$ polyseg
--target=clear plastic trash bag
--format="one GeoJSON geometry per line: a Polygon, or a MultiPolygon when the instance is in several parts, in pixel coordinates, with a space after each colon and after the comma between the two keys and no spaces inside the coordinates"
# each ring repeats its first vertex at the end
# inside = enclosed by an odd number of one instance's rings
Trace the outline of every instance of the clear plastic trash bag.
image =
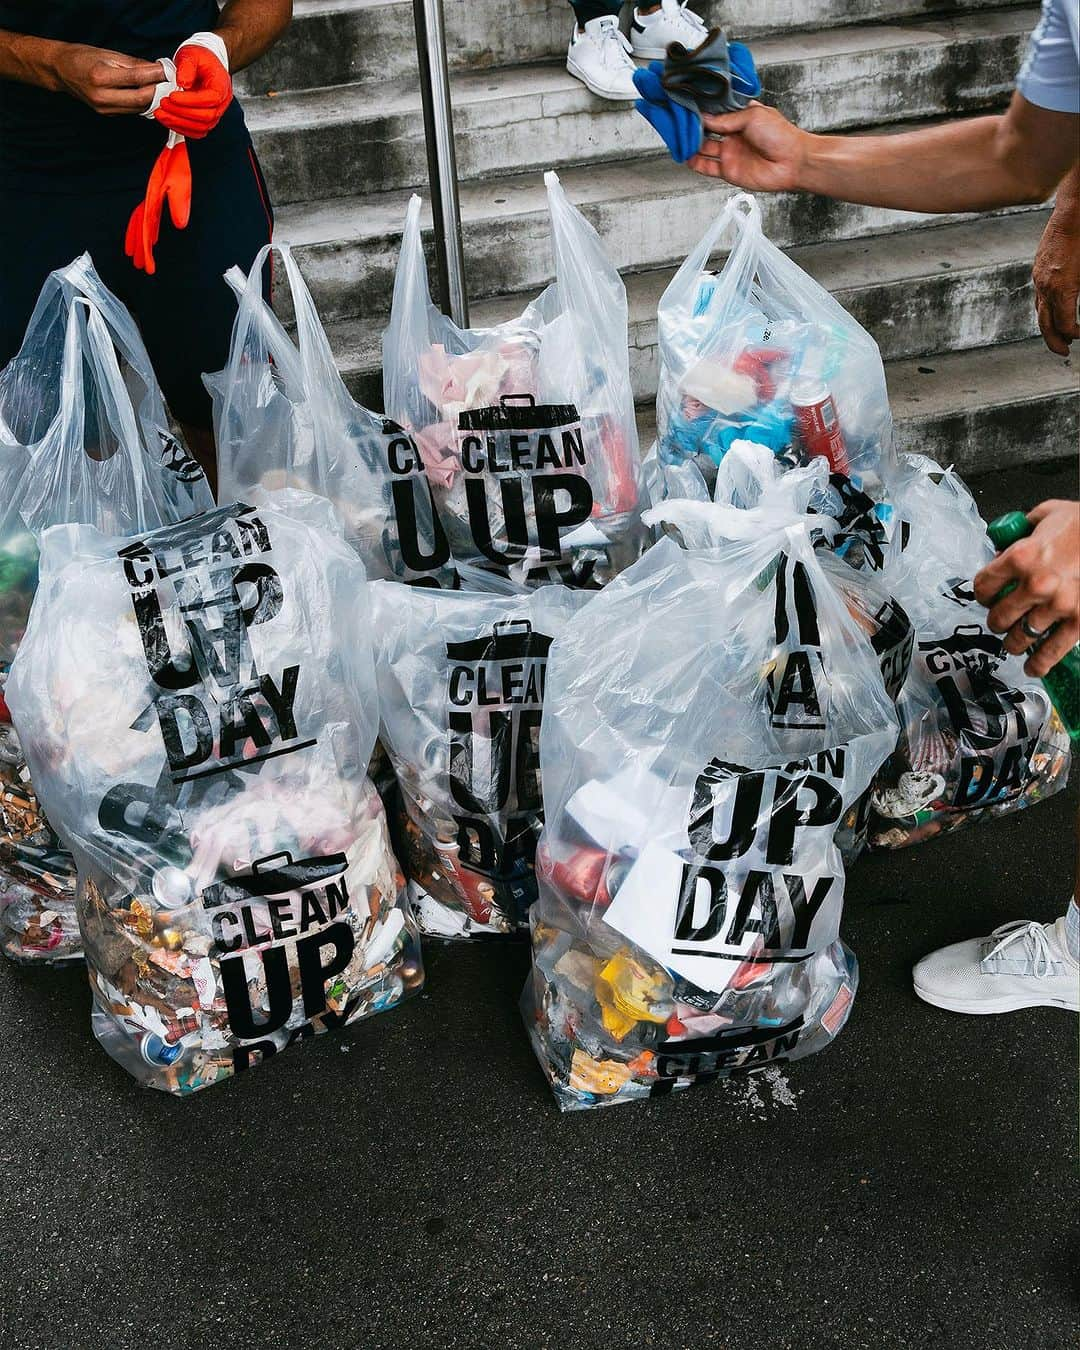
{"type": "Polygon", "coordinates": [[[429,584],[452,585],[453,571],[447,540],[435,509],[420,454],[411,436],[392,420],[354,402],[341,377],[309,291],[288,244],[275,244],[292,297],[296,322],[295,344],[262,296],[262,274],[272,246],[260,250],[247,277],[236,267],[225,276],[239,296],[227,368],[203,379],[213,399],[221,501],[246,500],[256,488],[298,488],[330,499],[348,540],[362,559],[369,577],[424,581],[429,584]]]}
{"type": "Polygon", "coordinates": [[[9,883],[0,897],[0,949],[13,960],[62,965],[82,958],[74,911],[75,864],[39,807],[17,734],[8,721],[3,700],[6,673],[25,629],[38,578],[37,536],[50,525],[79,522],[116,534],[134,533],[174,522],[213,504],[204,473],[173,436],[147,352],[128,310],[104,287],[87,254],[47,277],[20,349],[0,375],[0,872],[9,883]]]}
{"type": "Polygon", "coordinates": [[[227,506],[133,539],[111,538],[87,526],[56,527],[43,536],[40,590],[8,683],[11,706],[44,808],[78,859],[80,878],[78,911],[93,995],[93,1027],[104,1048],[143,1084],[185,1094],[246,1069],[294,1042],[393,1006],[423,982],[419,948],[379,797],[366,774],[378,724],[367,590],[362,565],[344,540],[327,501],[287,491],[248,505],[227,506]]]}
{"type": "Polygon", "coordinates": [[[453,556],[464,563],[503,570],[528,562],[530,576],[597,588],[640,555],[643,539],[639,518],[641,471],[629,370],[626,289],[592,228],[567,200],[555,173],[546,174],[556,279],[520,316],[488,329],[461,329],[435,308],[430,299],[420,226],[420,198],[412,197],[407,213],[389,323],[383,342],[385,404],[388,415],[409,429],[419,449],[453,556]]]}
{"type": "Polygon", "coordinates": [[[657,400],[657,439],[644,467],[651,498],[711,498],[718,468],[733,442],[747,439],[767,446],[789,467],[819,456],[876,497],[892,463],[892,424],[881,357],[876,343],[837,301],[764,236],[758,203],[743,192],[729,199],[715,221],[675,275],[661,299],[658,312],[660,363],[657,400]],[[734,243],[720,272],[708,271],[710,257],[729,233],[734,233],[734,243]]]}
{"type": "Polygon", "coordinates": [[[552,642],[589,595],[560,585],[494,594],[471,590],[449,593],[378,582],[372,587],[382,734],[401,787],[400,853],[422,934],[455,937],[528,931],[528,912],[537,895],[533,856],[543,822],[539,748],[548,652],[552,642]]]}
{"type": "MultiPolygon", "coordinates": [[[[807,465],[786,471],[768,448],[745,441],[734,441],[718,469],[714,493],[716,503],[746,509],[817,513],[827,518],[827,527],[815,535],[820,565],[843,599],[853,620],[862,628],[877,658],[886,690],[894,703],[899,699],[910,669],[914,644],[914,625],[903,606],[889,590],[881,571],[884,566],[893,511],[891,504],[873,501],[845,475],[834,473],[820,456],[807,465]]],[[[847,811],[836,838],[846,865],[850,867],[866,848],[871,789],[847,811]]],[[[711,512],[695,503],[670,502],[648,514],[672,522],[689,515],[690,541],[705,546],[715,542],[710,533],[711,512]]]]}
{"type": "Polygon", "coordinates": [[[1041,682],[1023,673],[1023,658],[1006,654],[1000,638],[986,627],[986,609],[973,598],[972,578],[995,554],[973,499],[958,475],[921,456],[902,456],[893,495],[894,514],[880,578],[910,614],[917,633],[912,666],[899,702],[901,733],[897,748],[873,784],[869,830],[871,844],[880,848],[901,848],[969,824],[1016,812],[1045,799],[1066,786],[1070,760],[1069,738],[1041,682]]]}
{"type": "Polygon", "coordinates": [[[541,895],[532,912],[533,970],[522,1007],[539,1058],[563,1110],[608,1104],[806,1055],[831,1042],[846,1020],[858,981],[855,958],[838,938],[845,880],[836,831],[896,741],[896,715],[866,637],[823,572],[812,541],[821,519],[710,507],[723,515],[724,545],[686,550],[665,538],[572,618],[550,654],[541,749],[546,825],[536,856],[541,895]]]}

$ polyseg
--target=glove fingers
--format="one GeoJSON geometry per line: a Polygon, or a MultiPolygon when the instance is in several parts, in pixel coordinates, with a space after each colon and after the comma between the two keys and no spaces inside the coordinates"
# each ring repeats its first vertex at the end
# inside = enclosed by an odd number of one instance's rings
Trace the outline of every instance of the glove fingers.
{"type": "Polygon", "coordinates": [[[148,275],[154,275],[156,268],[153,251],[160,235],[160,225],[169,171],[174,151],[168,150],[162,152],[152,174],[146,197],[143,218],[142,240],[145,268],[148,275]]]}
{"type": "Polygon", "coordinates": [[[135,262],[135,267],[139,266],[136,256],[139,239],[141,235],[143,204],[141,200],[132,212],[128,222],[125,235],[124,248],[125,254],[135,262]]]}
{"type": "Polygon", "coordinates": [[[206,136],[215,124],[215,119],[201,119],[197,120],[191,117],[168,115],[162,116],[160,107],[153,116],[161,125],[192,139],[200,139],[206,136]]]}
{"type": "Polygon", "coordinates": [[[183,88],[187,88],[197,83],[199,78],[199,68],[204,55],[209,56],[203,48],[184,46],[175,55],[176,83],[183,88]]]}
{"type": "Polygon", "coordinates": [[[167,191],[170,215],[173,224],[176,229],[186,229],[190,219],[192,191],[192,181],[189,156],[186,145],[182,143],[174,149],[167,186],[167,191]]]}
{"type": "Polygon", "coordinates": [[[198,89],[184,90],[179,89],[166,96],[159,106],[172,110],[209,110],[219,108],[223,101],[223,93],[211,88],[203,87],[198,89]]]}

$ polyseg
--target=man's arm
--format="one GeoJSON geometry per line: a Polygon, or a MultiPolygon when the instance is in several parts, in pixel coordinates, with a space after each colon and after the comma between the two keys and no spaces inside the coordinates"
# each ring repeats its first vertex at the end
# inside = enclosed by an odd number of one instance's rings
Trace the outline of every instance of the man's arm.
{"type": "Polygon", "coordinates": [[[53,92],[68,94],[78,98],[100,114],[109,116],[140,113],[148,107],[156,84],[165,77],[161,64],[131,57],[115,51],[79,44],[56,41],[0,29],[0,78],[38,86],[53,92]]]}
{"type": "Polygon", "coordinates": [[[222,37],[228,50],[230,71],[235,72],[251,64],[270,48],[290,24],[293,10],[293,0],[228,0],[222,10],[218,24],[214,30],[222,37]]]}
{"type": "Polygon", "coordinates": [[[1057,191],[1055,207],[1041,240],[1033,268],[1033,278],[1040,329],[1050,350],[1062,356],[1069,355],[1069,344],[1080,337],[1077,306],[1080,299],[1080,162],[1062,180],[1057,191]]]}
{"type": "Polygon", "coordinates": [[[923,212],[949,212],[979,210],[1046,200],[1080,155],[1080,117],[1035,106],[1017,92],[1003,115],[959,121],[894,135],[870,136],[815,135],[795,127],[776,111],[755,103],[740,112],[703,118],[707,134],[700,153],[689,161],[694,170],[754,190],[804,190],[851,202],[923,212]]]}

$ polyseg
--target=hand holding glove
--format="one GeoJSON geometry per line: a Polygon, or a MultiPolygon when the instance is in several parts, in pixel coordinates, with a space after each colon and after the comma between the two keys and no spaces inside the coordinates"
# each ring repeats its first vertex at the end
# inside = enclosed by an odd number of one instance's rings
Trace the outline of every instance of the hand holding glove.
{"type": "Polygon", "coordinates": [[[170,130],[189,138],[200,139],[215,128],[234,97],[225,43],[217,34],[197,33],[178,48],[174,57],[176,89],[159,102],[153,116],[170,130]]]}
{"type": "Polygon", "coordinates": [[[153,250],[159,240],[162,215],[167,201],[174,228],[185,229],[190,219],[192,192],[191,170],[186,138],[204,138],[219,122],[233,98],[226,45],[217,34],[196,33],[178,48],[173,61],[164,58],[160,63],[166,79],[157,86],[145,116],[154,118],[169,129],[168,141],[152,168],[144,200],[137,205],[128,222],[124,249],[136,268],[153,275],[156,269],[153,250]]]}

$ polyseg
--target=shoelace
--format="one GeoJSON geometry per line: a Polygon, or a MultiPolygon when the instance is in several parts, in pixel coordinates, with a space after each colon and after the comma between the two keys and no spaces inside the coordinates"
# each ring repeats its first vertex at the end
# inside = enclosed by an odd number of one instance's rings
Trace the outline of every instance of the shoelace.
{"type": "Polygon", "coordinates": [[[676,5],[665,5],[665,9],[673,9],[677,12],[672,16],[679,22],[686,24],[703,33],[708,31],[707,25],[700,15],[693,10],[689,8],[689,0],[680,0],[676,5]]]}
{"type": "Polygon", "coordinates": [[[607,65],[625,66],[629,60],[630,65],[636,70],[630,55],[631,47],[615,22],[609,25],[603,25],[600,31],[603,39],[600,48],[602,62],[607,65]]]}
{"type": "Polygon", "coordinates": [[[1031,943],[1034,975],[1037,979],[1050,976],[1056,963],[1050,941],[1044,926],[1033,921],[1017,920],[1003,925],[995,929],[991,935],[991,939],[999,939],[983,959],[990,960],[1017,942],[1031,943]]]}

